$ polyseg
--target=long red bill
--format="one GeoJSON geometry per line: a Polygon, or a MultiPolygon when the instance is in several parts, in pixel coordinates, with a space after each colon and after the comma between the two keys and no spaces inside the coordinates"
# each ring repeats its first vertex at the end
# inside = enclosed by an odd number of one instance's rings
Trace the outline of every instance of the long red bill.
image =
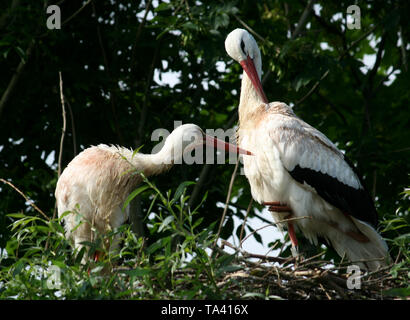
{"type": "Polygon", "coordinates": [[[242,60],[240,63],[242,67],[250,79],[253,85],[255,90],[260,97],[264,103],[268,103],[268,100],[265,94],[258,74],[255,67],[253,60],[252,60],[249,55],[246,60],[242,60]]]}
{"type": "Polygon", "coordinates": [[[212,147],[231,153],[241,154],[248,155],[252,155],[254,154],[249,151],[245,150],[241,148],[236,145],[229,143],[226,142],[211,136],[205,135],[205,144],[212,147]]]}

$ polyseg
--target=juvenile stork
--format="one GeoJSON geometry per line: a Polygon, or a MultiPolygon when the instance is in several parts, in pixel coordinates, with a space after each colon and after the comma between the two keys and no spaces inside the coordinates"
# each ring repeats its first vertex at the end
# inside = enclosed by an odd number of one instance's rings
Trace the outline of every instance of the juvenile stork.
{"type": "Polygon", "coordinates": [[[238,145],[254,154],[251,158],[244,155],[244,170],[250,184],[253,198],[258,202],[268,206],[276,222],[289,218],[298,218],[286,223],[289,235],[294,249],[298,245],[295,232],[299,231],[315,245],[318,241],[318,237],[323,237],[331,244],[340,256],[347,257],[350,261],[359,262],[361,267],[373,270],[385,265],[389,257],[387,245],[375,229],[379,220],[373,202],[356,170],[343,153],[323,134],[296,116],[290,107],[284,103],[278,102],[269,103],[261,85],[262,64],[260,51],[253,36],[243,29],[236,29],[227,36],[225,43],[226,50],[230,57],[240,63],[243,69],[239,111],[238,145]]]}
{"type": "MultiPolygon", "coordinates": [[[[147,177],[165,172],[171,168],[174,163],[182,163],[183,155],[204,144],[230,152],[245,154],[250,154],[233,145],[204,134],[200,128],[193,124],[186,124],[176,128],[167,138],[161,150],[155,154],[146,154],[136,153],[126,148],[101,144],[86,149],[76,156],[67,166],[58,180],[55,193],[59,218],[66,212],[70,212],[63,219],[65,223],[66,237],[72,239],[77,250],[81,249],[84,241],[92,242],[99,236],[104,235],[122,225],[128,218],[128,210],[123,211],[122,206],[129,193],[142,181],[141,176],[132,173],[136,170],[141,172],[147,177]]],[[[104,243],[105,248],[111,251],[117,249],[119,240],[117,236],[111,245],[104,243]]],[[[98,261],[98,252],[93,258],[98,261]]],[[[83,263],[87,262],[84,255],[83,263]]]]}

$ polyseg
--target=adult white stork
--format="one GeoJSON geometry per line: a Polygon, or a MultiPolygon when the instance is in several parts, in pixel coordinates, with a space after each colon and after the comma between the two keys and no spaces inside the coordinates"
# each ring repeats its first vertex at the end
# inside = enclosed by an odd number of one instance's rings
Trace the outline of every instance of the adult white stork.
{"type": "MultiPolygon", "coordinates": [[[[62,218],[65,223],[66,237],[73,239],[75,249],[81,249],[84,241],[92,242],[99,235],[104,235],[122,225],[128,218],[128,211],[123,212],[122,205],[129,194],[141,181],[141,176],[132,173],[135,169],[147,176],[159,174],[168,170],[176,163],[182,163],[183,155],[204,144],[230,152],[245,154],[249,153],[233,145],[204,134],[198,126],[193,124],[186,124],[178,127],[168,136],[161,150],[154,154],[146,154],[136,153],[129,149],[115,146],[110,146],[102,144],[85,149],[70,162],[61,175],[58,180],[55,193],[59,218],[67,211],[71,212],[62,218]]],[[[118,248],[118,236],[111,245],[104,243],[105,248],[112,251],[118,248]]],[[[98,252],[93,259],[98,260],[98,252]]],[[[84,254],[83,263],[87,260],[84,254]]]]}
{"type": "Polygon", "coordinates": [[[305,219],[296,219],[286,223],[293,247],[297,247],[296,231],[301,231],[312,243],[317,244],[319,237],[323,237],[332,245],[339,255],[355,262],[362,261],[359,266],[373,270],[385,265],[389,258],[387,245],[375,229],[378,221],[378,217],[373,202],[356,170],[343,153],[323,134],[296,116],[290,107],[284,103],[278,102],[268,103],[260,81],[262,72],[261,53],[253,36],[243,29],[236,29],[227,36],[225,46],[227,53],[243,67],[243,73],[239,109],[238,145],[254,154],[252,158],[244,156],[244,171],[249,181],[253,198],[260,203],[268,205],[276,222],[286,218],[309,217],[305,219]]]}

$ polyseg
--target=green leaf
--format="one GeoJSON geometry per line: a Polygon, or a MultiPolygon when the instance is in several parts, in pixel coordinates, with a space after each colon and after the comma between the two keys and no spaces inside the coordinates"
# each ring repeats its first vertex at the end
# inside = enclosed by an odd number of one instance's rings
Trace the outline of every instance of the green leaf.
{"type": "Polygon", "coordinates": [[[14,277],[21,273],[21,272],[25,266],[25,263],[21,260],[17,262],[16,266],[13,271],[13,277],[14,277]]]}
{"type": "Polygon", "coordinates": [[[406,298],[410,297],[410,287],[406,287],[408,288],[394,288],[384,291],[383,294],[388,296],[392,296],[406,298]]]}
{"type": "Polygon", "coordinates": [[[137,268],[130,270],[123,270],[119,272],[128,275],[132,277],[139,277],[151,274],[151,270],[150,269],[142,268],[138,268],[137,266],[137,268]]]}
{"type": "Polygon", "coordinates": [[[222,274],[223,273],[230,272],[234,272],[243,269],[243,266],[239,265],[228,265],[226,266],[225,266],[218,268],[218,273],[222,274]]]}
{"type": "Polygon", "coordinates": [[[151,187],[147,185],[144,185],[140,187],[132,192],[127,198],[124,203],[122,209],[124,212],[126,208],[129,204],[135,197],[149,188],[151,187]]]}
{"type": "Polygon", "coordinates": [[[14,218],[24,218],[28,216],[22,213],[9,213],[11,214],[7,214],[6,216],[14,218]]]}
{"type": "Polygon", "coordinates": [[[244,298],[259,298],[264,299],[266,298],[264,294],[251,292],[249,292],[245,294],[241,297],[244,298]]]}
{"type": "Polygon", "coordinates": [[[174,216],[168,216],[168,217],[164,219],[160,226],[158,230],[158,232],[160,232],[173,221],[174,221],[174,216]]]}
{"type": "Polygon", "coordinates": [[[167,3],[163,2],[164,3],[161,3],[156,7],[154,11],[157,12],[165,11],[167,10],[171,10],[173,9],[173,5],[171,3],[167,3]]]}
{"type": "Polygon", "coordinates": [[[168,242],[170,241],[170,237],[165,237],[167,238],[162,238],[158,240],[147,248],[147,252],[151,254],[158,250],[160,248],[165,246],[166,242],[168,242]]]}
{"type": "Polygon", "coordinates": [[[179,199],[185,190],[187,186],[195,184],[195,182],[191,181],[184,181],[186,182],[182,182],[177,188],[174,195],[173,200],[176,201],[179,199]]]}

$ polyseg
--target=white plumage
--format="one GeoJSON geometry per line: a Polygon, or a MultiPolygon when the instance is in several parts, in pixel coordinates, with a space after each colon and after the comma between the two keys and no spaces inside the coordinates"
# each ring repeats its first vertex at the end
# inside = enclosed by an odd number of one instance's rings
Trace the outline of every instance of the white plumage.
{"type": "MultiPolygon", "coordinates": [[[[131,150],[126,148],[101,144],[84,150],[69,163],[58,180],[55,193],[59,218],[66,212],[70,213],[64,217],[66,236],[73,239],[75,249],[81,249],[84,241],[93,242],[97,235],[103,236],[122,225],[128,218],[128,211],[122,212],[122,205],[129,194],[141,181],[141,176],[135,173],[135,169],[147,176],[159,174],[171,168],[174,163],[182,163],[182,159],[185,152],[191,151],[198,146],[205,144],[225,150],[237,153],[249,154],[233,145],[224,142],[212,137],[205,135],[199,127],[193,124],[186,124],[176,128],[167,138],[161,150],[155,154],[147,154],[135,153],[131,150]]],[[[112,244],[105,243],[106,249],[115,250],[118,245],[118,236],[112,244]]]]}
{"type": "Polygon", "coordinates": [[[236,29],[229,34],[225,42],[226,50],[230,56],[241,64],[244,70],[243,74],[239,107],[238,145],[254,154],[253,158],[244,155],[244,170],[250,184],[253,198],[260,203],[269,205],[275,220],[279,221],[291,217],[310,217],[286,223],[293,245],[297,246],[294,228],[300,231],[312,242],[317,244],[319,236],[328,240],[340,256],[345,256],[352,261],[362,261],[361,266],[370,269],[375,269],[386,264],[388,257],[387,245],[374,228],[377,222],[377,214],[371,199],[358,176],[341,151],[323,134],[297,117],[289,106],[280,102],[269,103],[263,91],[260,79],[262,71],[261,56],[255,40],[246,30],[236,29]]]}

